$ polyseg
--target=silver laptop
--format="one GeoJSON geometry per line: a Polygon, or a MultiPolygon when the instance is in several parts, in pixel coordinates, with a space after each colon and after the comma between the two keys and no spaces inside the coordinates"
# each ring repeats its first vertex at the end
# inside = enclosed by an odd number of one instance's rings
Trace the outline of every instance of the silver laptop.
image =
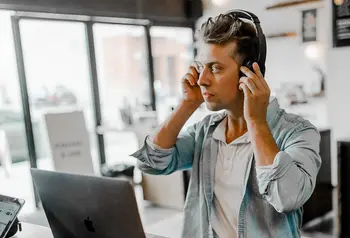
{"type": "Polygon", "coordinates": [[[54,238],[115,238],[119,237],[124,238],[157,238],[161,236],[146,234],[145,235],[138,210],[134,191],[131,184],[128,181],[114,178],[98,177],[40,170],[36,169],[31,169],[31,174],[38,192],[54,238]]]}

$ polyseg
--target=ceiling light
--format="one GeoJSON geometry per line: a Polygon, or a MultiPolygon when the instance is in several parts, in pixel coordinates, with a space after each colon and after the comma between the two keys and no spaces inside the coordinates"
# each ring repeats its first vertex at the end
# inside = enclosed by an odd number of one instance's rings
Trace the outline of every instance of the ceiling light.
{"type": "Polygon", "coordinates": [[[227,0],[212,0],[212,4],[219,7],[222,6],[224,6],[227,2],[227,0]]]}

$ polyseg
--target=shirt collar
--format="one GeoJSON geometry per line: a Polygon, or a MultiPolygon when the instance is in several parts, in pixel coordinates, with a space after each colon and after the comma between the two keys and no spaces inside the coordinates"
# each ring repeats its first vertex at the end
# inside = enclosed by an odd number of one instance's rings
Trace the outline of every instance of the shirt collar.
{"type": "Polygon", "coordinates": [[[225,134],[227,121],[227,117],[225,117],[215,129],[213,133],[213,138],[220,141],[226,142],[226,138],[225,134]]]}
{"type": "MultiPolygon", "coordinates": [[[[227,117],[225,117],[219,124],[215,129],[213,133],[213,138],[219,141],[226,143],[226,135],[225,135],[227,123],[227,117]]],[[[250,143],[251,141],[248,132],[246,132],[246,133],[231,142],[230,144],[235,144],[250,143]]]]}

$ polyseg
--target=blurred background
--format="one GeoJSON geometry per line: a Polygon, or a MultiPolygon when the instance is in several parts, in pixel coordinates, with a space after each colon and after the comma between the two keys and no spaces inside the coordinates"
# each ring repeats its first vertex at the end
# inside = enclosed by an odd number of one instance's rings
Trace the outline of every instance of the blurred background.
{"type": "MultiPolygon", "coordinates": [[[[145,135],[150,132],[170,114],[181,98],[181,79],[196,55],[194,44],[194,33],[207,18],[229,10],[239,8],[253,12],[259,17],[267,39],[267,50],[266,79],[271,88],[272,92],[286,111],[303,116],[317,126],[321,134],[321,155],[323,162],[314,193],[304,208],[303,232],[310,237],[349,237],[349,203],[350,173],[349,158],[350,112],[348,103],[350,99],[350,0],[267,0],[263,1],[243,0],[123,0],[111,1],[77,0],[73,2],[66,0],[0,0],[0,194],[24,198],[27,202],[21,214],[22,220],[47,226],[39,200],[35,194],[29,168],[56,169],[45,115],[78,111],[83,113],[89,143],[88,148],[96,171],[107,176],[118,176],[105,173],[120,169],[119,164],[134,169],[131,177],[135,186],[142,218],[146,228],[150,230],[171,229],[175,237],[179,233],[183,202],[186,193],[190,172],[180,172],[168,178],[158,178],[148,177],[133,167],[137,161],[129,155],[141,146],[145,135]],[[160,179],[177,185],[179,193],[175,201],[164,195],[162,184],[154,179],[160,179]]],[[[201,120],[209,111],[203,106],[191,117],[186,126],[201,120]]]]}

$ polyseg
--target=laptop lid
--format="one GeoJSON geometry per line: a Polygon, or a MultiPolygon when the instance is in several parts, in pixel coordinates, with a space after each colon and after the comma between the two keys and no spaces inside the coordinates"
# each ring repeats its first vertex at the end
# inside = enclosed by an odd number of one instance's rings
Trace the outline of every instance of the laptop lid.
{"type": "Polygon", "coordinates": [[[134,191],[130,183],[125,180],[66,173],[31,169],[31,173],[52,231],[55,238],[110,238],[123,237],[144,238],[145,236],[139,214],[134,191]]]}

